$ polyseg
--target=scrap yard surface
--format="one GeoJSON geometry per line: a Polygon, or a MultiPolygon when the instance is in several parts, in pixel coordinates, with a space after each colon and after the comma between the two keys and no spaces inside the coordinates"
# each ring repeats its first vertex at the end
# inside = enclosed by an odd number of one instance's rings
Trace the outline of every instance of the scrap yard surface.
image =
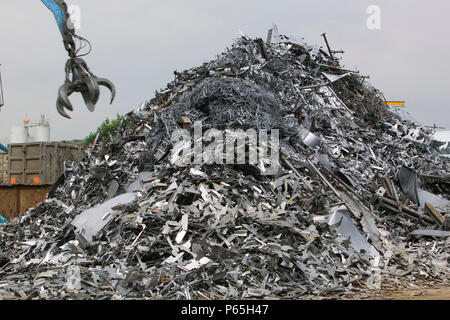
{"type": "Polygon", "coordinates": [[[351,299],[390,299],[426,296],[430,286],[441,290],[436,298],[449,298],[450,260],[450,160],[430,152],[433,130],[402,118],[391,112],[382,93],[357,72],[345,69],[333,55],[300,39],[280,35],[274,26],[265,40],[243,36],[215,59],[198,67],[175,73],[175,79],[149,101],[127,115],[115,134],[106,140],[100,139],[88,149],[78,165],[65,164],[63,179],[54,184],[46,199],[24,215],[0,226],[0,299],[351,299]]]}

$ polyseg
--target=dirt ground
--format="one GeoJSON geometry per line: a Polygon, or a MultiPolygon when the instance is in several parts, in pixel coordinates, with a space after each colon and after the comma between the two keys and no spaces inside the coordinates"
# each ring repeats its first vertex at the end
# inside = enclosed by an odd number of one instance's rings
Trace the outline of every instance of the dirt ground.
{"type": "Polygon", "coordinates": [[[376,295],[365,298],[365,300],[450,300],[450,286],[439,286],[441,287],[426,288],[428,287],[420,288],[415,288],[413,289],[409,288],[393,290],[382,290],[378,293],[376,295]]]}

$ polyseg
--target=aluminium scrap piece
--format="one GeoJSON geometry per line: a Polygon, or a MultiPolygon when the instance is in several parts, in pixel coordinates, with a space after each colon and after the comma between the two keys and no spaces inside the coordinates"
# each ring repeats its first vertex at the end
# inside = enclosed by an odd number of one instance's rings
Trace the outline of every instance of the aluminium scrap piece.
{"type": "Polygon", "coordinates": [[[339,65],[323,51],[294,39],[278,35],[265,44],[244,36],[216,59],[197,68],[175,73],[175,80],[151,100],[129,114],[130,124],[121,126],[110,142],[103,141],[88,151],[79,166],[66,168],[66,179],[47,200],[21,218],[0,229],[0,245],[6,249],[0,261],[0,297],[51,299],[138,299],[155,298],[178,299],[289,298],[347,297],[394,282],[412,282],[417,280],[448,281],[448,243],[441,239],[425,242],[409,235],[412,230],[430,228],[426,222],[373,205],[374,176],[382,175],[393,181],[403,204],[406,200],[395,177],[400,167],[408,166],[432,176],[448,172],[448,162],[442,162],[426,150],[427,129],[404,122],[386,109],[380,94],[354,73],[327,85],[329,66],[339,75],[339,65]],[[181,116],[189,123],[201,121],[204,129],[279,129],[282,159],[279,173],[274,176],[264,176],[258,166],[215,164],[171,165],[172,146],[171,135],[179,126],[181,116]],[[106,201],[116,201],[120,195],[135,191],[137,199],[103,210],[106,201]],[[86,212],[96,212],[95,221],[86,219],[86,212]],[[87,238],[82,226],[92,227],[87,238]],[[309,115],[306,121],[298,119],[301,113],[309,115]]]}

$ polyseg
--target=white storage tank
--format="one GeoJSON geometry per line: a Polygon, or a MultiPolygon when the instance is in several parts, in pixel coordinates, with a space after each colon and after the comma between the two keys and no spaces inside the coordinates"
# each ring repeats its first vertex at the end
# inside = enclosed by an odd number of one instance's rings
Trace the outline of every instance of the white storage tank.
{"type": "Polygon", "coordinates": [[[23,125],[17,125],[12,127],[10,134],[10,139],[9,143],[13,144],[17,143],[42,142],[50,142],[50,124],[48,120],[46,120],[44,115],[41,115],[41,120],[36,123],[30,123],[29,117],[25,117],[23,125]],[[36,137],[31,137],[29,133],[29,128],[36,128],[36,137]]]}
{"type": "Polygon", "coordinates": [[[28,128],[24,125],[17,125],[11,127],[9,143],[13,144],[16,143],[24,143],[28,142],[29,136],[28,132],[28,128]]]}
{"type": "Polygon", "coordinates": [[[38,142],[49,142],[50,140],[50,127],[48,123],[49,122],[43,122],[38,126],[36,128],[36,137],[35,141],[38,142]]]}

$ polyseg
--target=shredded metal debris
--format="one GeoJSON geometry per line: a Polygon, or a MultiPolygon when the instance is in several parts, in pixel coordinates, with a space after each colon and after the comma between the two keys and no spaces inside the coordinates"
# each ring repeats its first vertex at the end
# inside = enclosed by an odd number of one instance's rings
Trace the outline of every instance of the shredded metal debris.
{"type": "Polygon", "coordinates": [[[273,27],[266,42],[250,39],[244,35],[216,59],[197,68],[175,73],[175,80],[151,100],[127,115],[131,124],[122,126],[109,143],[98,141],[78,166],[66,164],[64,181],[53,187],[48,199],[22,217],[0,227],[0,299],[206,299],[351,297],[382,286],[405,285],[421,280],[443,284],[449,281],[450,239],[444,229],[449,225],[449,160],[434,155],[429,149],[433,131],[402,119],[388,110],[383,95],[358,74],[342,68],[336,58],[299,40],[280,35],[273,27]],[[260,164],[181,164],[176,161],[177,151],[172,136],[180,127],[195,131],[195,123],[201,123],[203,130],[280,130],[280,167],[275,175],[265,175],[260,164]]]}

